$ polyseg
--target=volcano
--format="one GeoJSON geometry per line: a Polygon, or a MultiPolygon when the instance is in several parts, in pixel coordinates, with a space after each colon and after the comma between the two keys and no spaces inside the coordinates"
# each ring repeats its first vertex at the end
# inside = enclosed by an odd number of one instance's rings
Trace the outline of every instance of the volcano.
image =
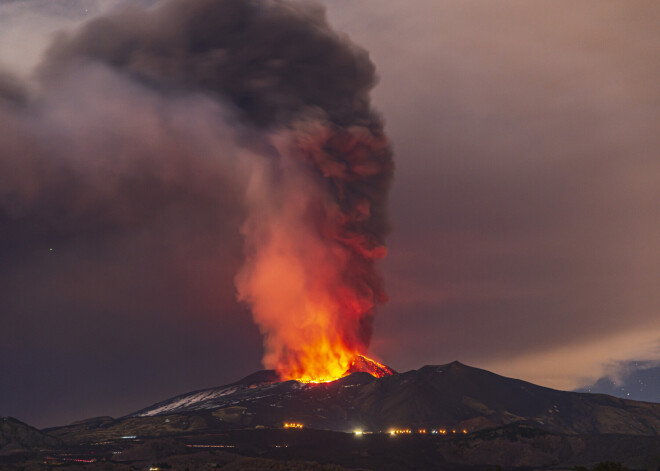
{"type": "Polygon", "coordinates": [[[660,405],[616,398],[599,394],[559,391],[454,362],[442,365],[432,365],[401,373],[365,357],[358,357],[345,377],[327,383],[308,383],[292,380],[283,381],[273,370],[259,371],[228,385],[183,394],[147,407],[121,418],[101,417],[43,431],[68,444],[124,443],[130,437],[139,441],[169,439],[187,446],[233,447],[248,454],[284,459],[303,458],[372,469],[479,469],[467,465],[538,466],[574,465],[609,460],[625,461],[643,469],[655,469],[659,463],[648,461],[660,448],[660,405]],[[413,431],[410,436],[397,438],[397,431],[413,431]],[[288,431],[284,424],[296,426],[288,431]],[[354,438],[356,429],[362,439],[354,438]]]}
{"type": "MultiPolygon", "coordinates": [[[[426,367],[402,373],[361,356],[352,366],[353,372],[338,380],[326,383],[304,383],[293,380],[281,381],[275,371],[267,370],[257,372],[228,385],[183,394],[147,407],[119,419],[103,420],[106,433],[115,426],[117,433],[128,434],[139,420],[164,417],[185,419],[186,428],[215,429],[227,430],[260,426],[279,428],[286,422],[297,422],[311,428],[339,431],[352,431],[357,428],[368,431],[383,432],[394,428],[466,430],[470,432],[515,424],[526,424],[552,433],[587,434],[622,434],[660,436],[660,404],[646,403],[597,394],[560,391],[505,377],[457,362],[426,367]]],[[[160,434],[156,429],[148,434],[160,434]]]]}

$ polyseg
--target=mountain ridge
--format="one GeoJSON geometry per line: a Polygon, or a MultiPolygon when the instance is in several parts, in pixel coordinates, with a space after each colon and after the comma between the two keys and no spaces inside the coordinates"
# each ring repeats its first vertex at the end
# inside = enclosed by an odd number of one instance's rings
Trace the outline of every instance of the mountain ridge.
{"type": "Polygon", "coordinates": [[[267,370],[260,371],[228,385],[182,394],[139,410],[122,418],[157,417],[172,415],[211,415],[211,420],[220,419],[221,425],[230,428],[262,426],[277,427],[287,421],[297,421],[310,427],[347,432],[357,427],[367,430],[384,431],[397,427],[440,429],[447,428],[473,431],[516,423],[529,423],[548,431],[566,433],[623,433],[643,435],[660,435],[660,404],[640,402],[596,394],[562,391],[503,376],[456,361],[442,365],[426,365],[418,369],[377,378],[363,372],[353,373],[330,383],[308,384],[292,381],[275,381],[274,372],[267,370]]]}
{"type": "Polygon", "coordinates": [[[95,447],[100,443],[109,443],[124,449],[159,440],[173,440],[178,446],[231,447],[241,453],[257,453],[282,459],[302,458],[377,469],[467,469],[484,464],[528,467],[555,466],[562,462],[569,467],[606,460],[624,461],[635,468],[654,469],[660,464],[660,405],[616,398],[605,395],[562,391],[499,375],[455,361],[442,365],[427,365],[417,369],[378,378],[364,372],[354,373],[329,383],[312,384],[278,380],[272,371],[259,371],[227,385],[179,395],[118,419],[99,417],[43,431],[74,447],[95,447]],[[304,430],[285,428],[285,423],[301,424],[304,430]],[[395,438],[403,429],[405,437],[395,438]]]}
{"type": "Polygon", "coordinates": [[[36,447],[51,447],[61,444],[60,440],[48,435],[29,425],[13,417],[0,417],[0,455],[11,453],[15,453],[27,449],[32,449],[36,447]]]}

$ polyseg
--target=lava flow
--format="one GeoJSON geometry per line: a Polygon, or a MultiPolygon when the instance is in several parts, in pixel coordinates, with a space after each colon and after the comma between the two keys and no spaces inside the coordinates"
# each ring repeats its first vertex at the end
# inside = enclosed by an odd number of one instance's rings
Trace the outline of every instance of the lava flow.
{"type": "Polygon", "coordinates": [[[376,378],[380,378],[396,374],[396,371],[383,364],[362,355],[356,355],[353,359],[348,368],[341,373],[335,376],[316,377],[312,377],[305,375],[298,378],[287,378],[297,380],[298,382],[307,383],[322,383],[331,382],[353,373],[362,372],[370,374],[376,378]]]}

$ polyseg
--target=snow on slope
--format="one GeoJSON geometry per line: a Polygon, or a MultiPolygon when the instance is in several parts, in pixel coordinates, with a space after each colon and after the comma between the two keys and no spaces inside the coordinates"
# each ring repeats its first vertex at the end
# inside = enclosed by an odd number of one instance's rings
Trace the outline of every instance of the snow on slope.
{"type": "Polygon", "coordinates": [[[143,417],[197,410],[219,408],[263,398],[301,387],[302,385],[295,381],[280,382],[273,371],[263,371],[249,376],[238,382],[225,386],[192,392],[172,398],[154,405],[130,415],[134,417],[143,417]]]}
{"type": "MultiPolygon", "coordinates": [[[[235,383],[220,387],[196,391],[175,397],[141,410],[128,416],[135,417],[144,417],[208,409],[214,409],[247,403],[267,397],[284,395],[295,390],[302,389],[310,386],[293,380],[281,382],[276,372],[269,370],[264,370],[253,374],[235,383]]],[[[352,364],[346,375],[361,372],[376,377],[382,377],[397,374],[393,369],[367,358],[359,355],[352,364]]]]}

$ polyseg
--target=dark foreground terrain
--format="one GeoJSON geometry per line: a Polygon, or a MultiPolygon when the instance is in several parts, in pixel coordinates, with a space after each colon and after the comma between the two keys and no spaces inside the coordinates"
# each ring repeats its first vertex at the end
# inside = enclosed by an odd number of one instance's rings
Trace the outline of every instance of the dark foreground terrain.
{"type": "Polygon", "coordinates": [[[209,469],[238,470],[286,469],[331,470],[354,469],[385,470],[568,470],[580,466],[592,468],[602,461],[616,461],[631,470],[660,471],[660,404],[629,401],[602,395],[558,391],[500,376],[456,362],[378,378],[362,371],[328,384],[306,385],[292,381],[280,382],[273,372],[259,372],[233,384],[180,395],[121,418],[101,417],[40,431],[9,417],[0,421],[0,470],[29,470],[33,469],[120,470],[166,469],[187,471],[209,469]],[[284,423],[300,423],[303,428],[284,428],[284,423]]]}
{"type": "Polygon", "coordinates": [[[543,469],[572,469],[576,466],[591,466],[603,460],[620,461],[630,469],[657,470],[660,465],[660,437],[645,437],[625,435],[602,435],[584,436],[555,434],[522,425],[509,426],[461,435],[444,435],[429,433],[392,434],[388,433],[362,434],[303,429],[254,429],[178,434],[167,437],[130,437],[80,443],[63,443],[0,455],[0,469],[29,471],[35,469],[88,470],[145,470],[158,468],[185,471],[210,469],[233,470],[338,470],[349,469],[389,470],[449,470],[462,471],[492,469],[524,470],[543,469]]]}

